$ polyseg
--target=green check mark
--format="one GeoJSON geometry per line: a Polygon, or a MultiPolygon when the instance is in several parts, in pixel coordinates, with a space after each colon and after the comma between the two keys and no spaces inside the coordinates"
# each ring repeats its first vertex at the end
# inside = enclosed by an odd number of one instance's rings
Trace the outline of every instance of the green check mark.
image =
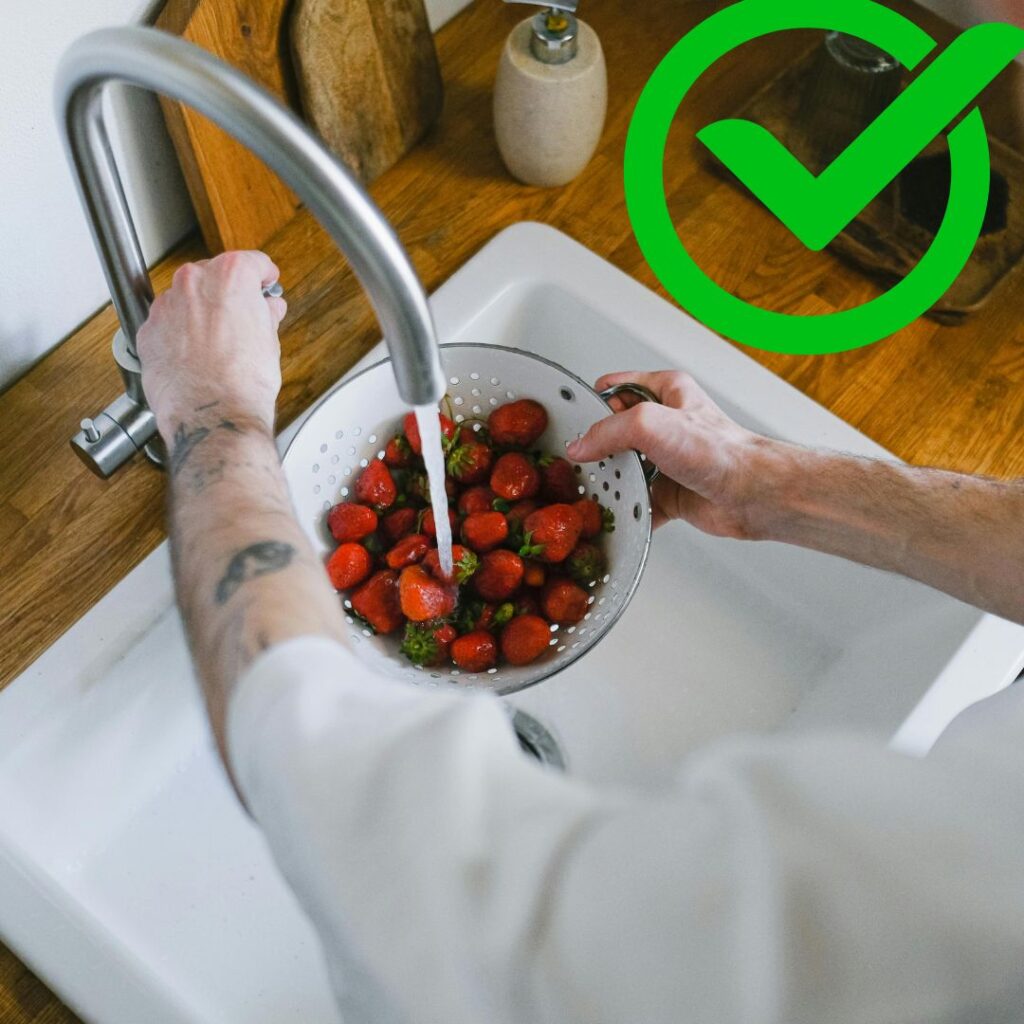
{"type": "Polygon", "coordinates": [[[825,248],[923,149],[957,118],[1024,48],[1024,30],[1007,24],[991,23],[975,27],[961,34],[829,167],[816,177],[762,126],[746,120],[722,120],[705,127],[697,136],[732,173],[795,235],[812,251],[825,248]]]}

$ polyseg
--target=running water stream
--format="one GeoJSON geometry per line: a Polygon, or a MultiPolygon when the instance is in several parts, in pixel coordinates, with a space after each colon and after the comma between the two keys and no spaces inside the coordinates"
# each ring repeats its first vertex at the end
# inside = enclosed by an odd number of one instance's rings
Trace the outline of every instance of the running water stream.
{"type": "Polygon", "coordinates": [[[421,441],[422,452],[428,477],[431,502],[436,531],[440,565],[443,574],[448,577],[453,571],[451,526],[448,514],[448,502],[445,484],[445,463],[438,409],[432,406],[418,406],[414,410],[421,441]]]}

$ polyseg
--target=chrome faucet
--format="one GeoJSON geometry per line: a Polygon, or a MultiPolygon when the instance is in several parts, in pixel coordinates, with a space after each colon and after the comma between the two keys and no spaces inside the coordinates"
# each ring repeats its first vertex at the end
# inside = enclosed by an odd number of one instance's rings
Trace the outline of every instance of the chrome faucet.
{"type": "Polygon", "coordinates": [[[75,42],[62,58],[56,78],[56,103],[66,147],[121,326],[114,339],[114,356],[127,389],[105,411],[86,421],[70,443],[78,455],[100,476],[107,478],[142,449],[153,462],[163,462],[155,420],[144,395],[135,341],[153,300],[152,287],[107,134],[102,107],[102,91],[111,81],[137,86],[193,107],[262,158],[296,193],[337,244],[367,292],[388,343],[399,393],[410,406],[436,404],[445,391],[434,325],[422,285],[395,232],[355,178],[288,109],[255,82],[193,44],[152,28],[114,28],[92,32],[75,42]]]}

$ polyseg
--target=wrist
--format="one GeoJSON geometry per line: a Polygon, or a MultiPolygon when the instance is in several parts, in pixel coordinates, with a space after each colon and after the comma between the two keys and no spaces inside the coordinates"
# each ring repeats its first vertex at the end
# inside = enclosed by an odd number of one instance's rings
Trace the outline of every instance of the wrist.
{"type": "Polygon", "coordinates": [[[743,525],[743,534],[747,539],[783,541],[788,539],[801,515],[799,497],[808,474],[815,474],[819,455],[814,451],[784,442],[755,435],[744,454],[741,493],[739,499],[739,517],[743,525]]]}

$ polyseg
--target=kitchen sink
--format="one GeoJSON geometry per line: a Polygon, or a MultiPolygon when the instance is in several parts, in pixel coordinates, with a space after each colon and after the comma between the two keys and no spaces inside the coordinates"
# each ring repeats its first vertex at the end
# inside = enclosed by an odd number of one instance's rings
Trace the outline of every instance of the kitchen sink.
{"type": "MultiPolygon", "coordinates": [[[[337,1021],[313,932],[275,870],[259,835],[238,806],[214,754],[173,601],[167,549],[159,548],[0,696],[0,934],[84,1018],[105,1024],[318,1024],[337,1021]]],[[[558,676],[509,701],[539,724],[570,772],[600,784],[664,786],[691,749],[740,731],[858,730],[914,754],[922,753],[959,709],[1008,685],[1024,664],[1024,630],[897,577],[783,546],[712,540],[680,524],[657,533],[641,587],[624,617],[598,649],[558,676]]],[[[679,311],[564,235],[541,225],[521,223],[498,236],[436,293],[432,302],[442,341],[497,343],[539,352],[588,379],[613,369],[688,368],[729,412],[753,428],[797,442],[887,458],[886,452],[679,311]]],[[[381,359],[378,348],[357,369],[381,359]]]]}

